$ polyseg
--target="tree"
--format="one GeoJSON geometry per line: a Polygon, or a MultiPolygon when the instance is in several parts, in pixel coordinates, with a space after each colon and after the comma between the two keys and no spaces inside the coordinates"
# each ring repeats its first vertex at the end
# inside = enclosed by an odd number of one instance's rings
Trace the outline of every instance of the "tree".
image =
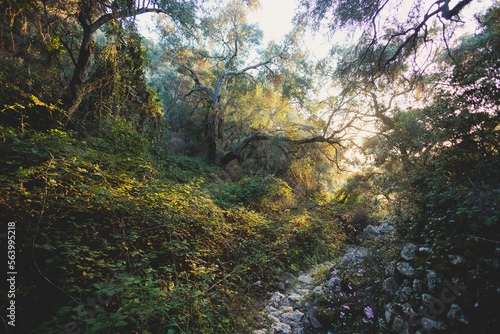
{"type": "MultiPolygon", "coordinates": [[[[145,13],[166,13],[178,26],[188,26],[193,23],[196,7],[196,0],[152,0],[144,1],[122,0],[79,0],[67,1],[53,0],[45,1],[35,0],[15,1],[7,0],[0,5],[1,18],[0,33],[3,58],[7,62],[11,59],[21,59],[28,68],[27,81],[33,83],[33,74],[45,72],[45,80],[50,79],[54,84],[63,87],[53,87],[50,92],[45,90],[47,100],[43,100],[38,96],[35,105],[44,103],[52,108],[48,112],[53,123],[59,121],[68,124],[88,90],[87,81],[94,54],[96,32],[107,24],[145,13]],[[54,72],[47,75],[48,70],[54,72]],[[41,70],[35,72],[35,68],[41,70]]],[[[46,82],[41,82],[39,86],[47,86],[46,82]]]]}
{"type": "Polygon", "coordinates": [[[431,238],[447,238],[461,234],[473,235],[495,239],[499,237],[495,225],[500,220],[497,213],[500,173],[498,166],[500,147],[500,94],[500,55],[497,47],[500,40],[498,21],[500,9],[493,6],[485,16],[480,17],[481,28],[478,34],[464,37],[458,46],[450,50],[451,58],[443,59],[452,70],[446,78],[446,84],[437,89],[431,103],[426,107],[412,109],[395,117],[395,125],[392,131],[388,132],[385,141],[387,149],[395,147],[407,147],[406,152],[398,154],[399,164],[395,169],[393,164],[385,172],[385,178],[393,181],[387,184],[402,205],[406,217],[411,223],[404,228],[416,238],[426,241],[431,238]]]}
{"type": "Polygon", "coordinates": [[[256,27],[246,23],[245,2],[235,1],[228,4],[214,14],[210,13],[201,20],[201,36],[175,36],[176,31],[165,29],[170,49],[167,54],[171,61],[178,66],[181,75],[190,79],[192,83],[191,87],[183,94],[182,99],[187,100],[191,98],[207,100],[209,105],[207,119],[206,132],[208,147],[207,160],[214,164],[217,160],[217,151],[224,139],[224,134],[226,118],[223,103],[227,99],[226,92],[230,81],[239,77],[256,78],[249,75],[253,72],[263,70],[272,75],[276,69],[276,65],[286,57],[287,47],[279,47],[274,44],[262,58],[251,63],[246,63],[252,48],[260,43],[261,33],[256,27]],[[175,49],[172,40],[177,38],[179,44],[175,49]]]}
{"type": "Polygon", "coordinates": [[[68,14],[76,19],[79,24],[82,31],[82,35],[78,55],[75,61],[73,74],[64,94],[62,98],[63,105],[68,111],[68,118],[72,115],[78,107],[84,95],[84,88],[93,53],[93,42],[96,31],[105,24],[121,18],[132,17],[145,13],[163,13],[169,15],[174,22],[180,22],[187,25],[192,22],[195,9],[195,2],[188,0],[169,0],[127,1],[113,1],[103,0],[87,1],[83,0],[77,2],[74,9],[68,14]]]}
{"type": "Polygon", "coordinates": [[[460,24],[460,13],[474,0],[462,0],[452,6],[451,0],[438,0],[428,3],[420,0],[414,1],[409,7],[407,2],[387,0],[353,0],[345,1],[301,0],[302,11],[296,20],[308,22],[312,27],[318,29],[323,22],[331,32],[351,33],[359,36],[357,44],[353,50],[353,56],[343,62],[342,67],[345,72],[361,71],[365,73],[371,73],[372,77],[397,73],[411,55],[418,57],[416,50],[423,43],[430,45],[435,42],[430,36],[436,32],[437,22],[441,23],[443,34],[443,42],[448,45],[450,36],[453,32],[453,28],[460,24]],[[444,33],[449,29],[449,34],[444,33]]]}

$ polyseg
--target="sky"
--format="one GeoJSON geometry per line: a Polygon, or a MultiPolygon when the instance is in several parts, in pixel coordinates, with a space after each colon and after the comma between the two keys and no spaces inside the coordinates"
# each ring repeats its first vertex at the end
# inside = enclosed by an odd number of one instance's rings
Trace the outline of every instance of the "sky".
{"type": "MultiPolygon", "coordinates": [[[[280,41],[293,27],[292,22],[295,12],[298,7],[298,0],[260,0],[261,7],[256,11],[249,14],[248,20],[252,23],[258,23],[260,27],[264,32],[264,44],[271,40],[280,41]]],[[[307,34],[304,43],[305,45],[316,57],[321,58],[326,56],[330,48],[329,43],[323,39],[321,33],[314,36],[311,34],[307,34]]]]}
{"type": "MultiPolygon", "coordinates": [[[[260,0],[261,7],[254,12],[250,13],[248,19],[250,23],[257,23],[264,33],[264,45],[271,40],[280,41],[288,32],[292,30],[292,21],[295,14],[295,11],[298,6],[298,0],[260,0]]],[[[308,35],[305,42],[307,47],[316,57],[320,58],[325,57],[329,50],[328,42],[326,41],[319,34],[316,36],[308,35]]],[[[145,37],[154,38],[154,33],[151,28],[155,27],[155,16],[158,14],[143,14],[138,17],[138,24],[141,32],[145,37]]]]}
{"type": "Polygon", "coordinates": [[[292,29],[292,19],[295,13],[295,9],[297,6],[297,0],[260,0],[261,8],[249,15],[249,22],[258,22],[260,27],[264,32],[266,38],[272,40],[279,40],[292,29]]]}
{"type": "MultiPolygon", "coordinates": [[[[264,32],[267,40],[279,40],[292,29],[292,21],[297,5],[298,0],[260,0],[261,8],[249,15],[249,21],[252,23],[258,23],[261,28],[264,32]]],[[[155,36],[154,34],[148,35],[148,28],[154,27],[155,23],[154,21],[157,14],[143,14],[138,17],[139,25],[143,34],[147,37],[155,36]]]]}
{"type": "MultiPolygon", "coordinates": [[[[260,27],[264,32],[264,44],[271,40],[280,41],[292,28],[292,20],[298,5],[299,0],[260,0],[260,8],[254,12],[250,13],[248,18],[251,23],[258,23],[260,27]]],[[[314,34],[316,35],[308,34],[304,41],[304,45],[318,58],[322,58],[326,56],[330,48],[330,43],[325,39],[321,33],[314,34]]],[[[488,7],[497,0],[474,0],[471,4],[466,7],[462,14],[466,20],[472,18],[474,13],[480,8],[483,9],[488,7]]],[[[143,14],[138,17],[139,25],[142,34],[146,37],[150,37],[154,36],[154,32],[148,33],[148,27],[154,27],[156,24],[154,18],[157,14],[143,14]]],[[[451,4],[453,6],[457,0],[453,0],[451,4]]],[[[436,0],[428,0],[433,2],[436,0]]]]}

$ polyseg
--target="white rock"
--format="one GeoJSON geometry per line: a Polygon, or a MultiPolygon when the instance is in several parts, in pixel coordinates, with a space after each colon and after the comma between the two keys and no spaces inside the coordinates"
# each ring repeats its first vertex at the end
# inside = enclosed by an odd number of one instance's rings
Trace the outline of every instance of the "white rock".
{"type": "Polygon", "coordinates": [[[304,297],[302,295],[295,293],[291,293],[288,297],[288,299],[294,302],[298,302],[303,300],[304,297]]]}
{"type": "Polygon", "coordinates": [[[410,298],[413,291],[413,289],[409,287],[402,287],[398,290],[397,294],[400,300],[404,302],[408,301],[410,298]]]}
{"type": "Polygon", "coordinates": [[[402,317],[398,316],[396,316],[393,323],[392,328],[395,331],[400,334],[408,334],[409,332],[409,324],[405,321],[404,321],[402,317]]]}
{"type": "Polygon", "coordinates": [[[307,296],[309,295],[311,291],[310,289],[301,288],[297,288],[295,289],[296,293],[297,293],[303,296],[307,296]]]}
{"type": "Polygon", "coordinates": [[[422,290],[422,281],[418,279],[414,279],[413,284],[413,290],[416,292],[421,292],[422,290]]]}
{"type": "Polygon", "coordinates": [[[312,307],[308,309],[307,315],[311,323],[314,328],[322,328],[322,326],[320,322],[317,319],[314,314],[316,309],[316,307],[312,307]]]}
{"type": "Polygon", "coordinates": [[[397,263],[397,270],[402,274],[406,276],[413,276],[414,274],[414,268],[407,262],[402,261],[397,263]]]}
{"type": "Polygon", "coordinates": [[[276,307],[278,307],[279,304],[285,301],[287,301],[287,297],[281,293],[280,292],[276,292],[271,296],[270,301],[276,307]]]}
{"type": "Polygon", "coordinates": [[[342,258],[341,261],[341,265],[346,266],[353,264],[355,264],[363,261],[363,258],[367,255],[368,251],[366,248],[359,246],[351,245],[347,245],[346,247],[348,251],[342,258]]]}
{"type": "Polygon", "coordinates": [[[458,322],[463,324],[468,325],[468,321],[465,318],[462,310],[459,305],[455,304],[452,304],[449,311],[447,315],[447,318],[452,322],[458,322]]]}
{"type": "Polygon", "coordinates": [[[384,281],[382,285],[383,289],[393,295],[394,294],[398,291],[398,285],[394,277],[391,276],[384,280],[384,281]]]}
{"type": "Polygon", "coordinates": [[[272,324],[271,329],[271,333],[276,334],[292,334],[292,328],[288,324],[277,322],[276,322],[272,324]]]}
{"type": "Polygon", "coordinates": [[[448,255],[449,259],[450,259],[452,264],[455,265],[463,263],[465,260],[461,257],[457,255],[448,255]]]}
{"type": "Polygon", "coordinates": [[[321,286],[316,286],[312,291],[312,293],[316,295],[321,296],[324,294],[324,288],[321,286]]]}
{"type": "Polygon", "coordinates": [[[389,276],[391,276],[395,274],[396,267],[396,263],[395,261],[391,261],[388,265],[385,270],[385,274],[389,276]]]}
{"type": "Polygon", "coordinates": [[[435,271],[429,270],[427,273],[427,281],[428,289],[429,291],[433,291],[435,289],[438,277],[435,271]]]}
{"type": "Polygon", "coordinates": [[[393,226],[386,223],[384,223],[377,227],[378,232],[382,234],[384,234],[389,233],[394,231],[396,229],[393,226]]]}
{"type": "Polygon", "coordinates": [[[336,277],[330,279],[327,284],[328,288],[332,289],[336,287],[341,285],[342,281],[340,278],[336,277]]]}
{"type": "Polygon", "coordinates": [[[411,243],[407,243],[402,249],[400,255],[401,253],[401,257],[408,261],[412,260],[416,257],[415,254],[416,249],[417,251],[417,246],[411,243]]]}
{"type": "Polygon", "coordinates": [[[377,228],[372,225],[369,225],[365,227],[362,233],[363,240],[364,239],[370,239],[379,236],[380,233],[379,232],[377,228]]]}
{"type": "Polygon", "coordinates": [[[267,316],[269,320],[271,320],[273,322],[280,322],[280,319],[277,317],[271,314],[267,314],[269,315],[267,316]]]}
{"type": "Polygon", "coordinates": [[[387,304],[385,307],[385,319],[387,323],[390,323],[393,318],[396,314],[396,313],[393,306],[394,306],[392,303],[391,304],[387,304]]]}
{"type": "Polygon", "coordinates": [[[428,254],[432,253],[432,249],[429,247],[420,247],[419,250],[420,253],[428,254]]]}
{"type": "Polygon", "coordinates": [[[265,310],[269,312],[269,313],[277,311],[278,310],[274,307],[270,305],[269,305],[265,307],[265,310]]]}
{"type": "Polygon", "coordinates": [[[304,315],[302,312],[298,311],[291,311],[293,312],[288,312],[283,314],[282,317],[283,322],[288,323],[299,323],[302,319],[304,315]]]}
{"type": "Polygon", "coordinates": [[[422,294],[421,299],[424,305],[430,307],[435,303],[436,299],[432,295],[426,294],[422,294]]]}
{"type": "Polygon", "coordinates": [[[307,274],[303,274],[298,277],[298,281],[305,284],[309,285],[313,285],[314,283],[314,278],[307,274]]]}
{"type": "Polygon", "coordinates": [[[427,318],[423,317],[421,320],[421,323],[425,330],[430,331],[433,329],[440,330],[446,330],[446,326],[443,322],[439,321],[437,321],[427,318]]]}

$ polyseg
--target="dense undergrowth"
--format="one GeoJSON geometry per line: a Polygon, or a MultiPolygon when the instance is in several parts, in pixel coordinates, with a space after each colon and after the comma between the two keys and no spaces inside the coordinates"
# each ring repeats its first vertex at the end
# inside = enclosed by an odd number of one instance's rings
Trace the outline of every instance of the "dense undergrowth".
{"type": "Polygon", "coordinates": [[[147,138],[118,126],[100,136],[80,138],[76,133],[54,130],[42,132],[1,127],[0,213],[2,221],[16,222],[17,278],[16,303],[18,322],[15,328],[25,333],[135,333],[194,333],[247,332],[251,326],[251,310],[255,299],[273,284],[271,278],[283,271],[301,267],[306,259],[326,257],[339,247],[343,237],[331,215],[317,215],[297,205],[291,190],[285,182],[271,176],[251,175],[236,183],[228,182],[222,170],[191,158],[176,156],[155,156],[147,152],[147,138]]]}

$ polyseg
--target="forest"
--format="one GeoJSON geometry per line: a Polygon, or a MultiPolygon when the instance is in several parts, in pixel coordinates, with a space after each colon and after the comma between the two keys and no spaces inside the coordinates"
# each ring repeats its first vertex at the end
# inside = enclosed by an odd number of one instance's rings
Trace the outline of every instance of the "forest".
{"type": "Polygon", "coordinates": [[[298,0],[292,29],[280,40],[265,41],[262,29],[248,17],[260,7],[259,0],[4,0],[0,1],[0,237],[7,287],[1,290],[1,331],[7,333],[460,333],[496,333],[500,322],[500,13],[499,1],[459,0],[298,0]],[[289,322],[278,328],[265,309],[270,294],[284,288],[280,283],[326,261],[314,278],[321,295],[304,295],[302,329],[289,322]],[[329,42],[327,55],[319,59],[306,46],[311,34],[321,35],[329,42]],[[137,22],[144,15],[154,15],[156,38],[145,38],[137,22]],[[347,263],[341,258],[354,244],[367,251],[362,263],[347,263]],[[368,238],[366,233],[390,226],[391,232],[368,238]]]}

